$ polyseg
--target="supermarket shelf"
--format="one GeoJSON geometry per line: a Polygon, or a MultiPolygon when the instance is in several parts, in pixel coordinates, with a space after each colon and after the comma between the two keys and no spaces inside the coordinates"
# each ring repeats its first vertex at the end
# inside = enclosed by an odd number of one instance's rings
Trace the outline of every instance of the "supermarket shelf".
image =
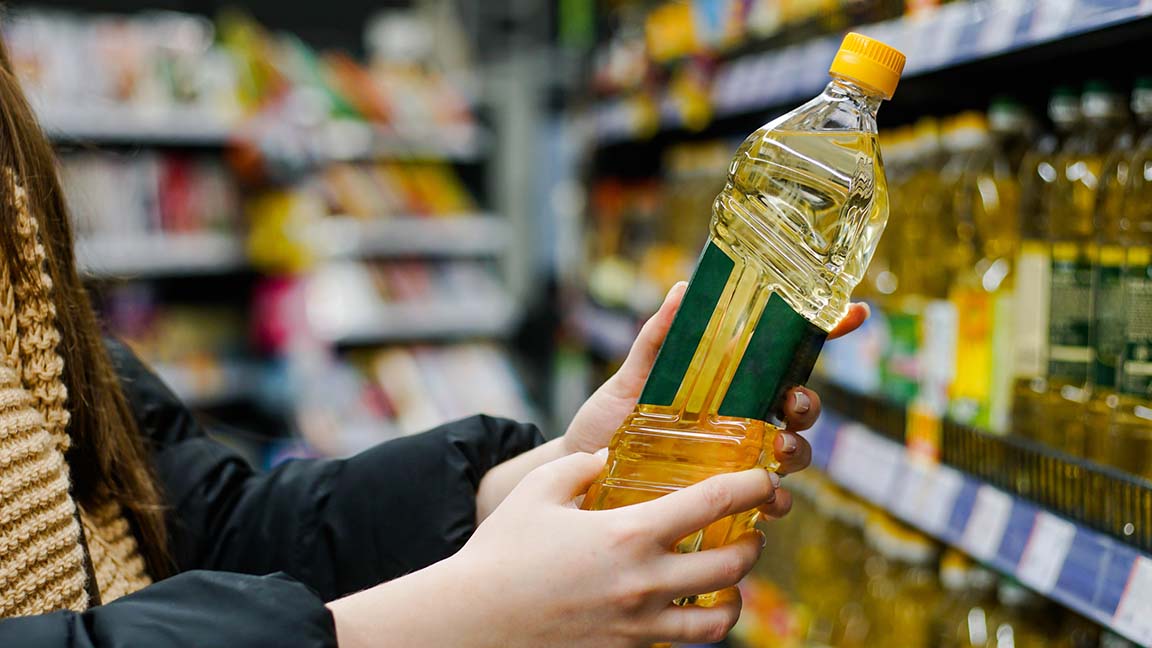
{"type": "MultiPolygon", "coordinates": [[[[857,420],[863,418],[884,427],[884,412],[879,407],[859,413],[850,401],[837,403],[835,397],[826,400],[827,410],[818,425],[806,435],[813,445],[813,464],[827,472],[836,482],[934,537],[959,548],[1001,572],[1013,576],[1036,591],[1143,645],[1152,644],[1152,556],[1121,540],[1054,512],[987,478],[979,478],[950,465],[948,433],[945,429],[944,464],[935,464],[909,455],[904,445],[892,439],[892,430],[876,429],[857,420]],[[851,419],[841,413],[851,411],[851,419]]],[[[1110,490],[1088,490],[1101,508],[1114,493],[1110,490]]],[[[1127,528],[1148,528],[1147,512],[1127,523],[1127,528]]],[[[1152,485],[1129,480],[1147,495],[1152,485]]],[[[1057,479],[1073,479],[1072,472],[1056,470],[1057,479]]],[[[1119,475],[1104,475],[1123,480],[1119,475]]],[[[1002,479],[1010,478],[1005,470],[1002,479]]]]}
{"type": "Polygon", "coordinates": [[[214,232],[203,232],[190,234],[166,234],[102,235],[80,238],[76,245],[77,261],[82,274],[89,278],[150,277],[219,274],[240,271],[249,266],[242,239],[234,235],[214,232]]]}
{"type": "Polygon", "coordinates": [[[506,220],[489,214],[456,214],[441,216],[384,217],[370,220],[347,216],[328,217],[308,227],[308,238],[320,255],[330,259],[423,256],[461,257],[491,256],[501,253],[508,245],[510,233],[506,220]]]}
{"type": "Polygon", "coordinates": [[[170,146],[223,147],[231,141],[236,133],[235,126],[222,119],[205,114],[202,109],[176,108],[156,112],[123,106],[82,107],[58,108],[41,107],[36,110],[42,126],[51,139],[62,142],[170,146]]]}
{"type": "Polygon", "coordinates": [[[245,363],[235,362],[226,362],[221,364],[207,364],[199,366],[160,363],[152,364],[152,368],[169,388],[179,397],[184,404],[192,408],[205,409],[256,398],[261,376],[259,368],[245,363]]]}
{"type": "Polygon", "coordinates": [[[487,150],[488,133],[478,126],[429,127],[423,131],[409,130],[397,131],[382,125],[359,121],[345,120],[330,122],[314,134],[309,143],[311,157],[318,162],[395,160],[423,160],[438,161],[445,160],[465,162],[481,159],[487,150]]]}
{"type": "Polygon", "coordinates": [[[357,315],[354,320],[339,323],[337,318],[326,318],[326,322],[317,327],[317,334],[328,343],[340,346],[362,346],[388,343],[505,337],[510,334],[515,315],[509,301],[501,299],[473,299],[457,301],[436,301],[411,304],[392,304],[369,310],[368,316],[357,315]]]}
{"type": "MultiPolygon", "coordinates": [[[[1005,0],[996,2],[970,2],[947,4],[928,16],[892,20],[852,29],[887,42],[906,53],[908,62],[903,76],[905,80],[1003,55],[1136,21],[1152,14],[1152,4],[1144,0],[1005,0]]],[[[743,55],[720,65],[712,84],[712,102],[717,118],[751,113],[808,99],[822,88],[827,78],[827,68],[841,42],[838,34],[767,52],[743,55]]],[[[596,106],[593,117],[597,140],[601,146],[632,140],[639,117],[636,106],[624,98],[611,98],[596,106]]],[[[667,95],[659,100],[660,128],[666,130],[683,126],[675,102],[667,95]]]]}

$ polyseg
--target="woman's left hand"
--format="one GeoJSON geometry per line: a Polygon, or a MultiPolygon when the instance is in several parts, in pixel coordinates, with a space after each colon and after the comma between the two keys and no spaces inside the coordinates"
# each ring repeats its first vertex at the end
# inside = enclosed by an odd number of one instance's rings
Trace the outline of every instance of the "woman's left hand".
{"type": "MultiPolygon", "coordinates": [[[[687,282],[681,282],[672,287],[658,311],[645,323],[621,368],[592,394],[575,415],[564,437],[567,451],[593,453],[607,445],[616,430],[633,410],[687,288],[687,282]]],[[[811,447],[803,437],[796,433],[809,429],[820,415],[820,396],[805,387],[797,387],[786,396],[784,408],[786,431],[776,436],[773,450],[780,464],[779,474],[795,473],[807,467],[811,460],[811,447]]],[[[858,328],[870,314],[866,304],[852,304],[846,316],[830,334],[829,339],[844,335],[858,328]]],[[[774,502],[762,509],[767,516],[774,517],[784,515],[791,507],[791,497],[782,491],[774,502]]]]}

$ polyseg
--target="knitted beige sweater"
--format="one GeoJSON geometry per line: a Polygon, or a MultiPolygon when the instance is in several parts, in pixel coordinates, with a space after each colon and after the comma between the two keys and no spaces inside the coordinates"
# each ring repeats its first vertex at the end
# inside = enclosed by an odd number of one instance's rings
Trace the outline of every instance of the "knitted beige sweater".
{"type": "Polygon", "coordinates": [[[44,267],[44,249],[39,240],[37,221],[29,212],[23,192],[8,173],[4,178],[14,190],[18,212],[19,264],[38,269],[30,278],[15,281],[7,265],[0,258],[0,618],[44,613],[62,609],[82,611],[91,604],[89,592],[95,589],[104,603],[137,590],[151,583],[132,531],[119,505],[113,501],[80,511],[70,491],[69,468],[64,455],[69,446],[67,396],[62,379],[63,361],[56,349],[61,341],[51,294],[52,283],[44,267]],[[84,569],[86,548],[94,574],[84,569]]]}

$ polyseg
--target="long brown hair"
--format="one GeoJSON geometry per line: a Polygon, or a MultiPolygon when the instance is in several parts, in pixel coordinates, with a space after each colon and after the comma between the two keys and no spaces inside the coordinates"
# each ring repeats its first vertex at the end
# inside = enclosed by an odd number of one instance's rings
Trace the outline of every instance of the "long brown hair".
{"type": "MultiPolygon", "coordinates": [[[[110,498],[120,503],[133,522],[151,576],[157,580],[171,573],[162,501],[142,439],[104,347],[97,320],[76,269],[70,218],[56,169],[54,153],[24,95],[5,45],[0,41],[0,170],[9,170],[25,191],[28,210],[37,223],[45,254],[44,270],[48,274],[61,342],[57,350],[64,362],[62,378],[67,391],[71,445],[67,455],[72,477],[74,498],[82,505],[91,509],[110,498]]],[[[42,270],[20,263],[17,200],[11,182],[0,182],[0,252],[16,283],[42,270]]]]}

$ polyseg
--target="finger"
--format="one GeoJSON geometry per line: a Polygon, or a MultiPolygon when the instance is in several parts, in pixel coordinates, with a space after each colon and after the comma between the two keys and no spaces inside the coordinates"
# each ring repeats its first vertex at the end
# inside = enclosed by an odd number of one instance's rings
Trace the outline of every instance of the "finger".
{"type": "Polygon", "coordinates": [[[657,537],[661,544],[671,546],[682,538],[703,528],[715,521],[727,516],[753,509],[771,498],[780,481],[778,476],[760,467],[739,472],[717,475],[694,485],[669,494],[652,501],[628,507],[628,515],[635,516],[643,524],[656,531],[657,537]]]}
{"type": "Polygon", "coordinates": [[[791,511],[794,501],[790,492],[786,489],[779,489],[774,500],[759,507],[760,512],[766,519],[779,519],[785,516],[791,511]]]}
{"type": "Polygon", "coordinates": [[[658,352],[665,339],[682,301],[688,285],[686,282],[678,282],[670,290],[658,311],[644,324],[632,346],[628,355],[615,378],[625,386],[634,386],[638,394],[653,365],[658,352]]]}
{"type": "Polygon", "coordinates": [[[834,339],[845,335],[857,329],[870,315],[870,306],[866,303],[854,303],[849,306],[848,312],[845,316],[829,334],[829,339],[834,339]]]}
{"type": "Polygon", "coordinates": [[[662,557],[660,572],[668,582],[660,589],[670,600],[688,596],[717,591],[735,585],[754,567],[764,545],[764,535],[758,531],[753,531],[727,545],[702,551],[683,554],[675,553],[662,557]]]}
{"type": "Polygon", "coordinates": [[[659,613],[652,624],[652,636],[655,640],[690,643],[715,643],[723,640],[738,620],[741,610],[742,602],[739,592],[736,588],[731,588],[718,593],[716,603],[708,607],[694,606],[670,606],[659,613]]]}
{"type": "Polygon", "coordinates": [[[781,475],[791,474],[802,471],[810,465],[812,458],[812,449],[808,441],[801,436],[788,431],[783,431],[777,434],[773,442],[774,455],[778,463],[777,473],[781,475]]]}
{"type": "Polygon", "coordinates": [[[579,452],[570,454],[540,466],[530,472],[515,490],[528,493],[532,496],[549,502],[566,503],[578,495],[586,492],[603,469],[607,455],[607,450],[593,454],[579,452]]]}
{"type": "Polygon", "coordinates": [[[802,431],[811,428],[819,417],[821,410],[821,399],[817,393],[805,387],[796,387],[788,392],[784,400],[783,414],[787,429],[791,431],[802,431]]]}

